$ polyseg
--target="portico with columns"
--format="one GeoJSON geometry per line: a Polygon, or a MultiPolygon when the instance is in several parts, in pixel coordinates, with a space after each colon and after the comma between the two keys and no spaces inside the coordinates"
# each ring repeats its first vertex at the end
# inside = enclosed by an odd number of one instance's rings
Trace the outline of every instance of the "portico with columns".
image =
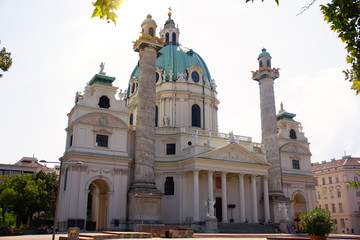
{"type": "MultiPolygon", "coordinates": [[[[164,179],[168,176],[172,175],[174,180],[175,186],[180,188],[177,192],[175,189],[175,195],[180,194],[180,196],[174,196],[174,199],[164,196],[162,206],[163,211],[167,212],[174,208],[179,209],[178,213],[170,219],[163,219],[176,223],[196,223],[206,221],[208,202],[215,202],[215,207],[214,216],[221,222],[226,223],[231,221],[241,223],[247,222],[251,223],[266,222],[270,219],[268,191],[268,170],[270,166],[267,162],[237,143],[230,143],[224,146],[212,150],[212,151],[198,155],[182,163],[176,162],[176,166],[173,174],[159,171],[157,176],[164,179]],[[228,208],[229,203],[236,206],[232,209],[228,208]],[[174,202],[175,198],[179,200],[174,202]]],[[[157,182],[159,189],[163,188],[164,180],[157,182]]],[[[162,163],[158,162],[155,167],[162,170],[162,163]]],[[[168,169],[171,163],[166,163],[168,169]]]]}

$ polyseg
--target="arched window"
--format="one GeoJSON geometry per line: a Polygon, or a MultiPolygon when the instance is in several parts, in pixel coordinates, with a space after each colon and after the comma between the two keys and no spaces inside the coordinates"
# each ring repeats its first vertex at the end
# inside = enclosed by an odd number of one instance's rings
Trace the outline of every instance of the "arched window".
{"type": "Polygon", "coordinates": [[[174,31],[172,34],[172,45],[177,45],[176,34],[174,31]]]}
{"type": "Polygon", "coordinates": [[[270,60],[267,60],[267,64],[266,64],[268,68],[269,66],[271,69],[271,64],[270,60]]]}
{"type": "Polygon", "coordinates": [[[158,106],[156,106],[155,111],[155,127],[158,127],[158,106]]]}
{"type": "Polygon", "coordinates": [[[99,102],[98,104],[100,108],[109,108],[110,106],[110,101],[108,97],[106,96],[102,96],[101,98],[100,96],[99,102]]]}
{"type": "Polygon", "coordinates": [[[173,177],[166,177],[166,180],[164,184],[164,195],[174,195],[174,184],[173,177]]]}
{"type": "Polygon", "coordinates": [[[263,65],[262,61],[259,61],[259,67],[261,68],[263,65]]]}
{"type": "Polygon", "coordinates": [[[133,83],[132,86],[131,93],[134,93],[135,89],[135,83],[133,83]]]}
{"type": "Polygon", "coordinates": [[[129,124],[132,125],[133,125],[133,114],[131,114],[129,120],[129,124]]]}
{"type": "Polygon", "coordinates": [[[154,36],[154,30],[151,26],[149,29],[149,36],[150,34],[153,38],[154,36]]]}
{"type": "Polygon", "coordinates": [[[166,36],[165,42],[165,46],[169,44],[169,33],[166,33],[165,38],[166,36]]]}
{"type": "Polygon", "coordinates": [[[201,114],[200,107],[196,104],[195,103],[192,107],[192,126],[195,127],[201,127],[201,114]]]}
{"type": "Polygon", "coordinates": [[[292,139],[296,139],[297,138],[296,133],[294,129],[291,129],[290,132],[290,138],[292,139]]]}

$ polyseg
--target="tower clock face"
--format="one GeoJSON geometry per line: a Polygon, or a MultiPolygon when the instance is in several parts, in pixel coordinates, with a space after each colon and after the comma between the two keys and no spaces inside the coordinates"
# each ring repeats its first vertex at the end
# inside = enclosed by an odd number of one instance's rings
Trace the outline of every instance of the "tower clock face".
{"type": "Polygon", "coordinates": [[[195,71],[193,71],[191,75],[193,81],[197,83],[198,81],[199,83],[199,74],[195,71]]]}

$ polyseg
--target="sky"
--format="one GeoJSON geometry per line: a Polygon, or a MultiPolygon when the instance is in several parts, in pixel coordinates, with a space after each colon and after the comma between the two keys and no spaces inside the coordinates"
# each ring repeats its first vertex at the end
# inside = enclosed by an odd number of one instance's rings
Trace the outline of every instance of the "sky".
{"type": "Polygon", "coordinates": [[[257,1],[248,4],[243,0],[226,0],[222,1],[206,0],[125,0],[118,13],[117,25],[96,18],[91,19],[93,8],[90,0],[0,0],[0,48],[4,47],[12,53],[13,64],[0,80],[0,95],[2,136],[0,140],[0,163],[12,164],[26,156],[34,156],[40,160],[55,161],[64,154],[67,122],[67,114],[74,105],[75,93],[83,90],[87,83],[100,70],[99,65],[104,62],[106,75],[116,77],[113,85],[126,90],[130,75],[139,58],[138,54],[132,50],[132,42],[140,36],[141,24],[149,12],[157,23],[159,32],[167,19],[168,7],[172,7],[172,17],[180,30],[179,43],[197,52],[204,60],[217,84],[218,98],[220,102],[218,113],[219,131],[225,133],[232,131],[237,135],[248,136],[255,142],[261,142],[259,90],[257,82],[253,81],[251,72],[258,69],[257,58],[264,46],[272,57],[272,66],[280,69],[280,77],[275,80],[275,97],[277,112],[282,101],[286,111],[296,114],[295,120],[302,122],[303,130],[310,143],[311,161],[317,162],[334,158],[338,159],[345,155],[360,156],[359,136],[360,96],[350,89],[350,83],[345,81],[342,71],[348,67],[345,61],[346,53],[345,46],[324,20],[319,5],[327,2],[319,0],[308,10],[297,16],[307,1],[301,0],[281,0],[278,7],[273,0],[257,1]]]}

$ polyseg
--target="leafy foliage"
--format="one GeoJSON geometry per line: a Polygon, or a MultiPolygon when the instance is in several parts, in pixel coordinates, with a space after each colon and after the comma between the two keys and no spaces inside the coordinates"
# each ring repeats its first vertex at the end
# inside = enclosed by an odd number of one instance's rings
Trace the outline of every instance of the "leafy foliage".
{"type": "Polygon", "coordinates": [[[55,174],[45,174],[44,172],[40,172],[34,175],[26,174],[20,174],[4,177],[2,182],[0,185],[0,207],[2,208],[3,218],[3,223],[5,223],[5,213],[7,209],[11,208],[16,216],[16,224],[19,228],[22,219],[30,218],[30,225],[31,227],[33,213],[40,212],[45,212],[45,215],[52,217],[54,213],[57,189],[57,178],[55,174]]]}
{"type": "Polygon", "coordinates": [[[301,220],[300,225],[304,232],[305,232],[310,235],[317,236],[325,236],[332,232],[336,231],[335,221],[336,220],[332,219],[331,212],[327,210],[316,207],[314,210],[306,212],[303,213],[300,217],[301,220]]]}
{"type": "MultiPolygon", "coordinates": [[[[4,72],[8,70],[12,64],[11,52],[10,54],[10,52],[6,52],[6,48],[4,46],[0,52],[0,69],[4,71],[4,72]]],[[[0,74],[0,78],[2,75],[3,74],[0,74]]]]}
{"type": "Polygon", "coordinates": [[[124,0],[98,0],[94,3],[95,2],[92,3],[95,8],[91,18],[98,17],[101,19],[106,19],[107,22],[113,21],[116,26],[116,20],[115,20],[117,17],[116,13],[114,11],[119,9],[121,4],[123,4],[124,0]]]}
{"type": "MultiPolygon", "coordinates": [[[[360,187],[360,181],[351,181],[346,183],[348,184],[350,188],[353,188],[358,189],[359,192],[360,190],[359,191],[360,187]]],[[[360,177],[360,171],[355,174],[360,177]]]]}
{"type": "Polygon", "coordinates": [[[326,21],[331,25],[331,29],[338,33],[339,38],[346,44],[346,48],[348,54],[346,58],[347,63],[351,64],[351,69],[347,69],[343,71],[345,74],[345,80],[352,82],[352,89],[355,90],[357,95],[360,93],[360,41],[359,37],[360,31],[360,1],[358,0],[351,1],[345,0],[333,0],[332,2],[325,5],[321,5],[321,8],[324,15],[326,21]]]}

